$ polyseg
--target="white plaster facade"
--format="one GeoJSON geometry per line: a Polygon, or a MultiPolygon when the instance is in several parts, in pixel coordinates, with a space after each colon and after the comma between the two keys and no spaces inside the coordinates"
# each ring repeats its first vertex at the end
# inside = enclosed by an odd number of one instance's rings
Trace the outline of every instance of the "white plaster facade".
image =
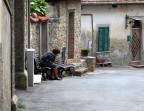
{"type": "MultiPolygon", "coordinates": [[[[90,6],[86,5],[88,6],[82,6],[82,14],[90,14],[92,15],[93,19],[93,31],[91,30],[91,34],[93,32],[93,37],[91,37],[93,40],[93,54],[94,56],[96,51],[97,53],[97,41],[98,27],[103,26],[108,26],[109,28],[110,45],[109,50],[111,51],[112,61],[114,65],[128,65],[128,63],[132,60],[131,55],[130,42],[127,41],[127,35],[131,35],[132,33],[132,26],[130,25],[129,24],[127,28],[125,28],[126,15],[130,16],[140,16],[140,17],[144,16],[144,6],[142,5],[117,5],[117,7],[112,7],[112,5],[96,6],[97,5],[90,6]]],[[[90,30],[92,25],[92,23],[90,26],[89,23],[90,23],[88,19],[89,18],[84,18],[83,15],[82,16],[81,24],[82,34],[85,33],[89,32],[89,28],[90,30]]],[[[141,43],[141,59],[143,59],[143,46],[144,40],[143,38],[144,36],[143,25],[144,27],[143,20],[140,20],[142,26],[141,43]]],[[[138,17],[136,18],[139,19],[138,17]]]]}
{"type": "MultiPolygon", "coordinates": [[[[2,8],[0,10],[0,25],[1,23],[2,15],[2,8]]],[[[0,44],[1,42],[1,36],[2,38],[1,33],[1,25],[0,26],[0,44]]],[[[2,2],[1,0],[0,3],[0,7],[2,7],[2,2]]]]}

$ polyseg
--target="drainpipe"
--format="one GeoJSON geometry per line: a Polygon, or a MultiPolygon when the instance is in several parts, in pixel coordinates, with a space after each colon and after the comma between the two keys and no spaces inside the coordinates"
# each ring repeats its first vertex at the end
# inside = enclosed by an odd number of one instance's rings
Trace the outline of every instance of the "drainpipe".
{"type": "Polygon", "coordinates": [[[94,33],[93,26],[93,14],[80,14],[83,16],[90,16],[91,17],[91,21],[92,33],[92,45],[91,54],[92,56],[93,50],[93,46],[94,42],[93,44],[94,38],[94,36],[93,31],[94,33]]]}
{"type": "Polygon", "coordinates": [[[28,0],[28,48],[30,48],[30,0],[28,0]]]}

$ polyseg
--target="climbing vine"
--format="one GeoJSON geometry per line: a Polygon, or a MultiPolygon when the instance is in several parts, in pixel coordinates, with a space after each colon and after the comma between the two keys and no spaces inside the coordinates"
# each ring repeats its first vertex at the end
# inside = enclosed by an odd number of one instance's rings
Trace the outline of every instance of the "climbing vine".
{"type": "Polygon", "coordinates": [[[35,13],[39,15],[44,15],[45,16],[48,12],[49,11],[47,6],[47,2],[44,1],[46,0],[30,0],[30,14],[31,16],[34,12],[35,13]]]}

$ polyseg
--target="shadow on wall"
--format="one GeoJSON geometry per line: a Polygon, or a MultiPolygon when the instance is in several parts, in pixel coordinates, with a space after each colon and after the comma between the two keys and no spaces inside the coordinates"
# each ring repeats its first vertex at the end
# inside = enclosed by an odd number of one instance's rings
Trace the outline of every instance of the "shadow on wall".
{"type": "Polygon", "coordinates": [[[2,43],[0,43],[0,60],[2,60],[2,43]]]}
{"type": "Polygon", "coordinates": [[[81,48],[86,48],[87,44],[87,40],[88,42],[87,37],[84,31],[81,35],[81,48]]]}
{"type": "Polygon", "coordinates": [[[144,50],[142,50],[141,59],[142,60],[144,61],[144,50]]]}
{"type": "Polygon", "coordinates": [[[131,60],[132,57],[130,53],[126,52],[121,52],[118,50],[114,50],[111,54],[112,61],[113,65],[117,65],[122,66],[123,65],[128,66],[128,64],[131,60]]]}

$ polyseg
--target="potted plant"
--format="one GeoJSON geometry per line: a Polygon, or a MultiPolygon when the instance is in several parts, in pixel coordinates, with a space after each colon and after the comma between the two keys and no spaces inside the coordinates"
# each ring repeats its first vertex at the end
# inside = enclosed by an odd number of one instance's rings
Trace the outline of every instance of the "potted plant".
{"type": "Polygon", "coordinates": [[[44,1],[46,0],[30,0],[30,12],[31,18],[32,18],[40,20],[46,20],[49,18],[45,15],[47,15],[49,10],[48,11],[47,2],[44,1]]]}
{"type": "Polygon", "coordinates": [[[39,14],[37,15],[41,15],[45,16],[48,12],[47,2],[44,1],[46,0],[30,0],[30,14],[35,13],[39,14]]]}
{"type": "Polygon", "coordinates": [[[82,48],[81,51],[81,55],[84,56],[88,56],[88,53],[90,53],[90,49],[88,48],[82,48]]]}

